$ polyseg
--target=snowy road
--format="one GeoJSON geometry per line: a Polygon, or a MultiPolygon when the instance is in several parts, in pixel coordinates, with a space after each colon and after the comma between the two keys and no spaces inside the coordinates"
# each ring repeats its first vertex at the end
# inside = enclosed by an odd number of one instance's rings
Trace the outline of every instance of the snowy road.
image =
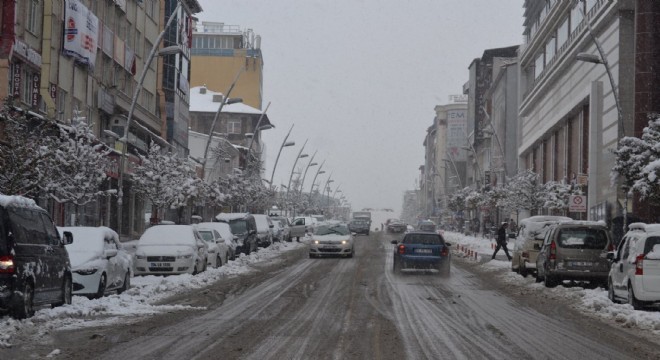
{"type": "Polygon", "coordinates": [[[356,256],[352,259],[308,259],[305,247],[283,253],[281,261],[254,265],[258,271],[220,281],[204,289],[183,293],[166,300],[166,304],[189,307],[184,311],[172,310],[169,314],[150,316],[126,326],[110,326],[50,332],[43,344],[24,343],[9,349],[0,349],[0,358],[27,358],[26,354],[47,354],[56,347],[58,359],[384,359],[628,359],[658,358],[658,345],[634,337],[632,332],[605,324],[571,310],[565,302],[544,300],[533,294],[521,295],[501,284],[492,275],[473,271],[469,264],[455,259],[450,279],[442,278],[433,273],[418,272],[392,273],[391,245],[387,236],[374,232],[370,237],[357,237],[356,256]]]}

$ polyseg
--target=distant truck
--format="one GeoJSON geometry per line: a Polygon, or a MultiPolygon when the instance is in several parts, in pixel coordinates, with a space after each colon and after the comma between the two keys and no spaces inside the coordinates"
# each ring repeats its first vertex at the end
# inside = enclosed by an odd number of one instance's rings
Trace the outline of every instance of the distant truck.
{"type": "Polygon", "coordinates": [[[355,219],[368,220],[370,223],[371,221],[371,212],[367,211],[359,211],[357,212],[353,212],[352,218],[355,219]]]}

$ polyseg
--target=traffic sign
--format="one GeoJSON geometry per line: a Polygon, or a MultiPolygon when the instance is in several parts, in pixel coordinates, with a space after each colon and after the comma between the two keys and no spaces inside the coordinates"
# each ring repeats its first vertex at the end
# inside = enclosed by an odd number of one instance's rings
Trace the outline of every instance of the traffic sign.
{"type": "Polygon", "coordinates": [[[587,205],[587,201],[586,196],[582,195],[571,195],[569,199],[569,211],[572,212],[586,212],[587,205]]]}

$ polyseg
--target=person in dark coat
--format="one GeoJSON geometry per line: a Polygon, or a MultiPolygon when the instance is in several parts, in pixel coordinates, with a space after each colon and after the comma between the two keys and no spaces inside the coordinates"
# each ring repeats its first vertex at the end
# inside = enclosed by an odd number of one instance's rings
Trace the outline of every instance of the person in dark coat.
{"type": "Polygon", "coordinates": [[[507,230],[508,224],[504,221],[499,228],[497,232],[497,245],[491,259],[495,259],[495,257],[498,252],[501,248],[503,249],[509,261],[512,259],[508,251],[507,244],[507,230]]]}

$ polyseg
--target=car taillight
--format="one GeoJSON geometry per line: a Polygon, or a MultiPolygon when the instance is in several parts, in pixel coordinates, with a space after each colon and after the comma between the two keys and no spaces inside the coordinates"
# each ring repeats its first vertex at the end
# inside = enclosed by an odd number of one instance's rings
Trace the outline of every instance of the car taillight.
{"type": "Polygon", "coordinates": [[[0,273],[9,274],[13,274],[15,271],[15,265],[13,260],[13,256],[9,255],[7,256],[0,256],[0,273]]]}
{"type": "Polygon", "coordinates": [[[635,270],[635,275],[643,275],[643,259],[645,255],[642,254],[637,256],[635,262],[636,267],[635,270]]]}
{"type": "Polygon", "coordinates": [[[523,258],[529,258],[529,252],[523,251],[521,255],[522,255],[523,258]]]}
{"type": "Polygon", "coordinates": [[[550,245],[549,256],[549,260],[556,260],[556,255],[557,251],[556,244],[553,240],[550,245]]]}
{"type": "Polygon", "coordinates": [[[404,254],[405,252],[405,246],[403,245],[399,245],[398,248],[398,253],[400,254],[404,254]]]}
{"type": "Polygon", "coordinates": [[[449,250],[447,246],[444,246],[442,250],[441,251],[441,256],[448,256],[449,254],[449,250]]]}
{"type": "Polygon", "coordinates": [[[607,251],[610,252],[614,251],[615,249],[613,244],[611,242],[608,246],[607,251]]]}

